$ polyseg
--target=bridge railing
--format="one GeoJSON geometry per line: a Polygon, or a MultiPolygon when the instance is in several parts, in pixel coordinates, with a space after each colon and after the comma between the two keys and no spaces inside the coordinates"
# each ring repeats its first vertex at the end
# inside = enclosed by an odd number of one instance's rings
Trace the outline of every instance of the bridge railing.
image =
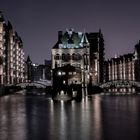
{"type": "Polygon", "coordinates": [[[36,82],[26,82],[22,83],[19,83],[14,86],[22,86],[20,87],[24,88],[28,86],[34,86],[38,88],[46,88],[47,85],[42,83],[36,82]]]}
{"type": "Polygon", "coordinates": [[[119,87],[132,87],[133,86],[140,87],[140,82],[139,81],[135,81],[121,80],[117,80],[115,81],[111,81],[104,83],[99,86],[102,88],[107,88],[112,86],[119,87]]]}

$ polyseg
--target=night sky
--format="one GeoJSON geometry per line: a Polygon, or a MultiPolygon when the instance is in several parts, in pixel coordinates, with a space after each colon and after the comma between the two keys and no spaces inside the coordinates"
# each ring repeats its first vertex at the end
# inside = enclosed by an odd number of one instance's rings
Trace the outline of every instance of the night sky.
{"type": "Polygon", "coordinates": [[[22,38],[24,45],[24,49],[27,57],[28,53],[34,63],[44,63],[44,59],[51,59],[51,49],[57,41],[57,33],[60,29],[64,31],[68,28],[74,28],[75,32],[80,31],[92,32],[97,32],[100,27],[104,36],[105,44],[105,48],[106,58],[113,57],[117,54],[122,54],[126,53],[133,52],[134,45],[140,40],[140,0],[0,0],[0,10],[3,11],[6,20],[10,20],[14,28],[22,38]]]}

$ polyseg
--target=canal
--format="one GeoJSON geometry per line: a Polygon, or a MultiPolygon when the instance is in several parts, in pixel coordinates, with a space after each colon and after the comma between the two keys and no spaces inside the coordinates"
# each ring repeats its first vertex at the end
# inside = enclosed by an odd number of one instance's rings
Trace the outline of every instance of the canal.
{"type": "Polygon", "coordinates": [[[54,102],[48,97],[38,97],[19,95],[10,95],[6,96],[0,97],[0,140],[140,140],[140,95],[115,96],[93,95],[94,96],[87,97],[80,102],[73,101],[69,102],[54,102]]]}

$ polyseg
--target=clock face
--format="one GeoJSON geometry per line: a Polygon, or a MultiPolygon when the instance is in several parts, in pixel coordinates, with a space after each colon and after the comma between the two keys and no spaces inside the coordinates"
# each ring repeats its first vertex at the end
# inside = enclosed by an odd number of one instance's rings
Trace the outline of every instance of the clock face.
{"type": "Polygon", "coordinates": [[[3,63],[3,58],[4,57],[0,56],[0,65],[4,64],[3,63]]]}

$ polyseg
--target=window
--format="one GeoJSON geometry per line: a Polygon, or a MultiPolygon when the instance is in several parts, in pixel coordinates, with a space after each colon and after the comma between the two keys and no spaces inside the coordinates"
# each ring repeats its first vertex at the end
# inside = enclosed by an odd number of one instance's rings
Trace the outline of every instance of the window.
{"type": "Polygon", "coordinates": [[[58,54],[56,54],[55,57],[56,60],[59,60],[60,59],[60,55],[58,54]]]}
{"type": "Polygon", "coordinates": [[[70,54],[62,54],[62,60],[67,61],[69,61],[71,58],[70,54]]]}
{"type": "Polygon", "coordinates": [[[62,71],[62,75],[65,75],[67,73],[63,72],[62,71]]]}
{"type": "Polygon", "coordinates": [[[58,71],[58,75],[61,76],[62,74],[62,72],[60,71],[58,71]]]}
{"type": "Polygon", "coordinates": [[[72,72],[69,72],[69,75],[72,75],[72,72]]]}
{"type": "Polygon", "coordinates": [[[72,59],[75,60],[81,60],[82,58],[83,57],[79,54],[75,54],[75,52],[72,56],[72,59]]]}

